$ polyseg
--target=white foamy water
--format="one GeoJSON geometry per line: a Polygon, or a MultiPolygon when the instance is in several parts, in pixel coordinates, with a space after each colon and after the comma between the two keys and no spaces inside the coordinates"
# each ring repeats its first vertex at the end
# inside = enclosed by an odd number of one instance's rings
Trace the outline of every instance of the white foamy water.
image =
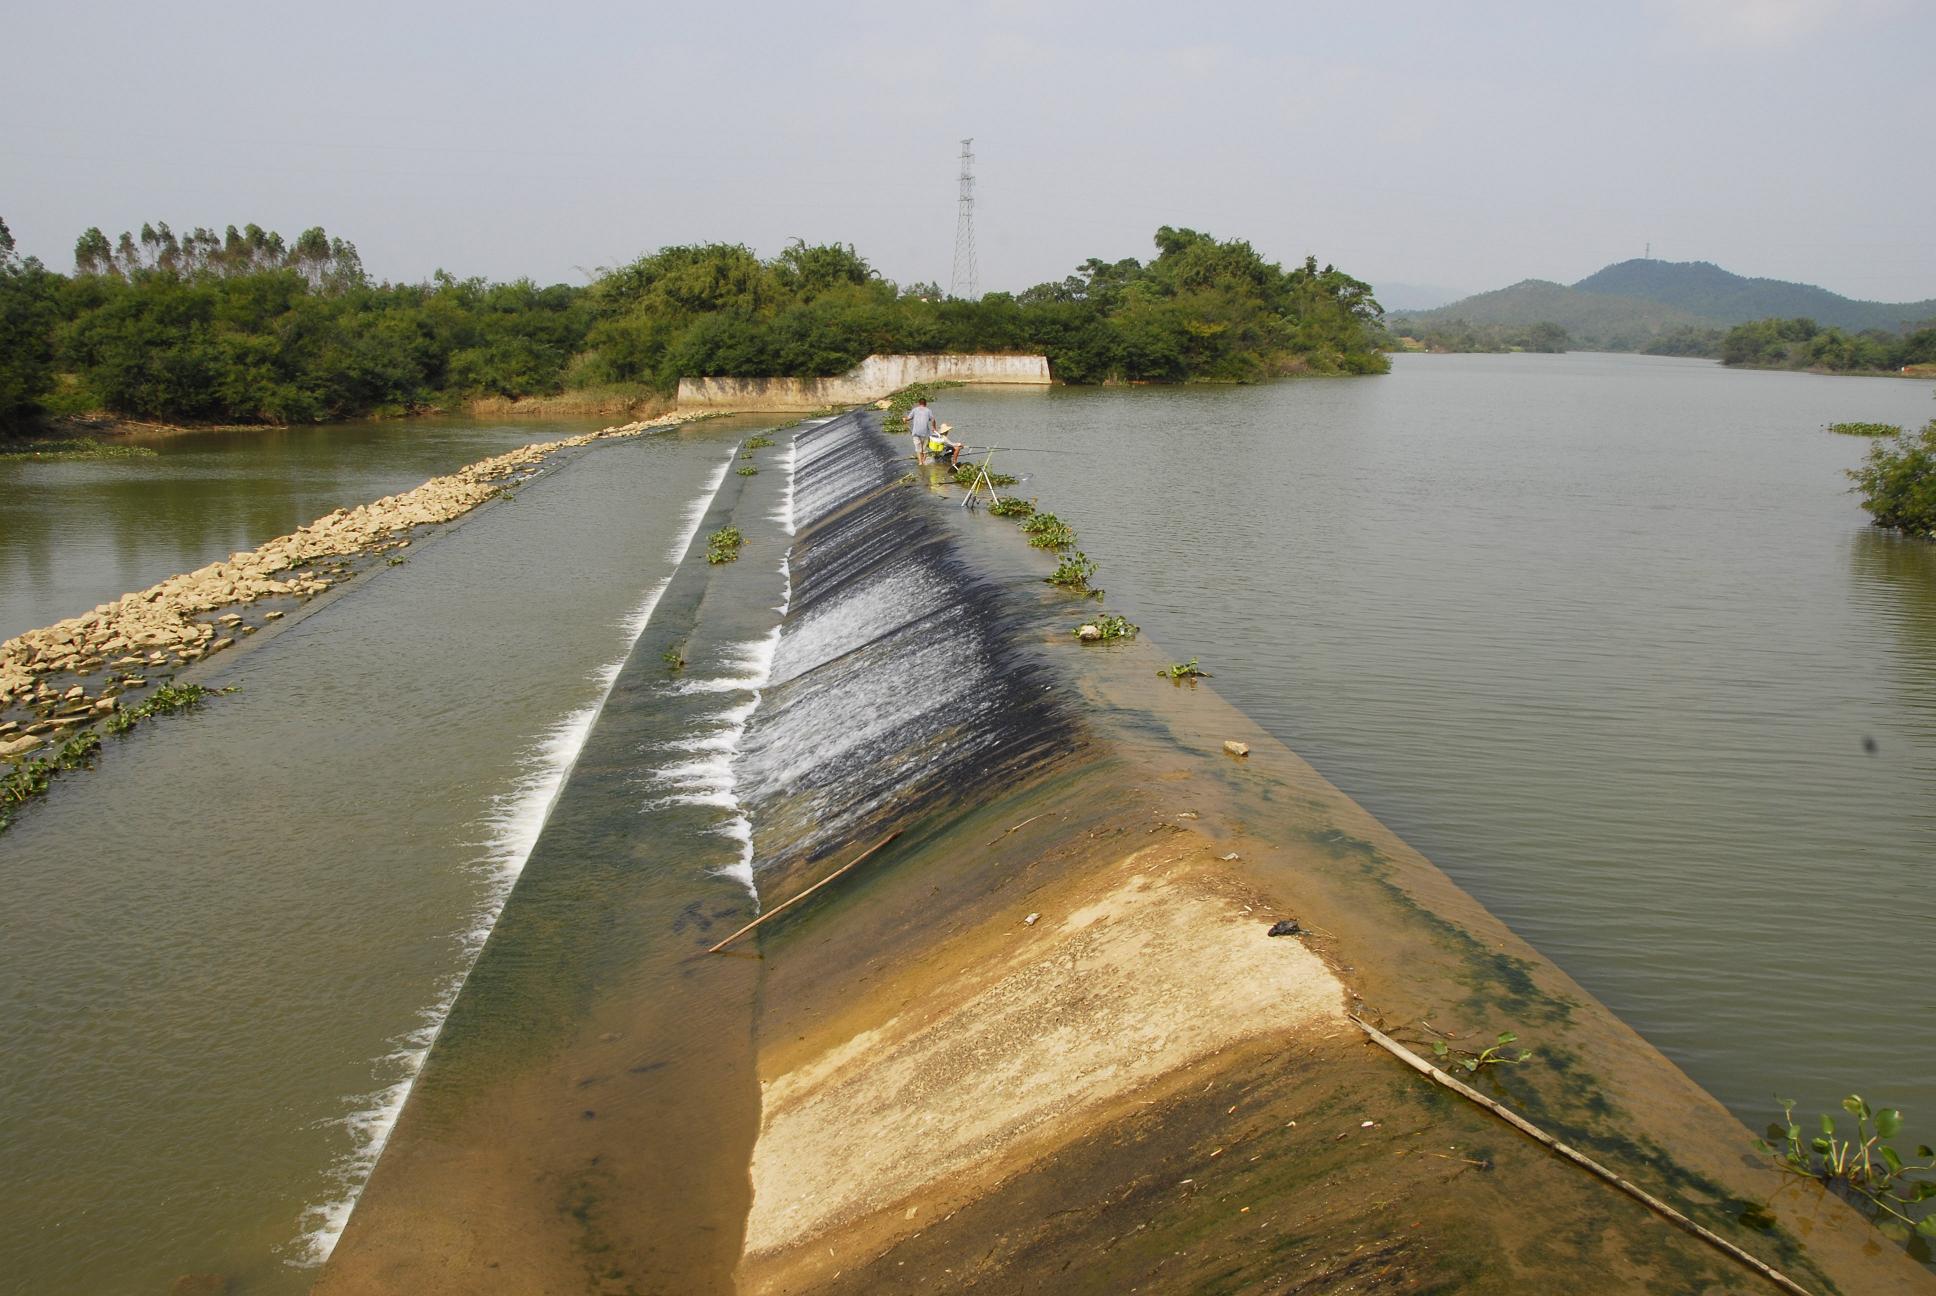
{"type": "MultiPolygon", "coordinates": [[[[740,765],[745,732],[773,675],[774,664],[782,642],[783,622],[792,602],[791,546],[781,555],[782,600],[774,609],[781,619],[766,635],[728,648],[725,663],[740,670],[708,678],[679,681],[671,690],[689,694],[720,692],[751,693],[750,698],[704,717],[704,731],[669,742],[666,748],[703,757],[675,762],[654,771],[654,778],[675,790],[646,804],[646,810],[679,804],[713,806],[731,813],[711,830],[740,844],[739,860],[718,873],[742,884],[758,907],[760,897],[754,880],[752,823],[740,796],[740,765]]],[[[781,524],[790,538],[794,533],[794,486],[799,442],[789,441],[785,458],[786,486],[771,519],[781,524]]]]}
{"type": "MultiPolygon", "coordinates": [[[[668,572],[617,625],[623,648],[590,676],[599,693],[596,701],[567,715],[528,748],[523,758],[524,769],[512,788],[496,798],[481,820],[486,832],[478,868],[486,881],[471,921],[458,938],[462,971],[452,976],[422,1013],[421,1023],[396,1041],[397,1047],[374,1064],[381,1086],[351,1100],[357,1106],[338,1121],[352,1136],[353,1148],[335,1168],[341,1194],[306,1210],[305,1230],[298,1240],[295,1264],[322,1265],[332,1252],[408,1098],[410,1090],[549,817],[628,657],[648,625],[672,577],[668,572]]],[[[685,559],[737,453],[736,445],[687,509],[682,532],[665,557],[674,569],[685,559]]]]}

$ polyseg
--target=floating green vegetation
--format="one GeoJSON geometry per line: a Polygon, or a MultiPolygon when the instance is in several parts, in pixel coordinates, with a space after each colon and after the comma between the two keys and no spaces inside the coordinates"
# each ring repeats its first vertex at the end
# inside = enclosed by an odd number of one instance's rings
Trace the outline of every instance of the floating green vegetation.
{"type": "Polygon", "coordinates": [[[1055,570],[1045,579],[1047,583],[1100,599],[1104,591],[1091,587],[1089,582],[1098,570],[1097,564],[1080,551],[1069,551],[1063,553],[1055,570]]]}
{"type": "Polygon", "coordinates": [[[745,448],[748,452],[772,446],[776,443],[772,438],[762,435],[754,435],[745,444],[745,448]]]}
{"type": "Polygon", "coordinates": [[[739,466],[736,470],[736,475],[744,477],[749,477],[754,475],[758,475],[759,469],[751,464],[739,466]]]}
{"type": "Polygon", "coordinates": [[[34,439],[12,440],[0,439],[0,456],[29,459],[48,462],[150,458],[157,457],[158,452],[151,447],[105,443],[91,439],[34,439]]]}
{"type": "Polygon", "coordinates": [[[1828,430],[1833,433],[1853,436],[1872,437],[1899,436],[1903,430],[1901,426],[1876,422],[1838,422],[1828,425],[1828,430]]]}
{"type": "Polygon", "coordinates": [[[1755,1143],[1786,1172],[1818,1180],[1870,1205],[1876,1225],[1895,1241],[1908,1242],[1913,1236],[1936,1240],[1936,1216],[1920,1212],[1924,1203],[1936,1198],[1936,1180],[1926,1177],[1936,1173],[1936,1150],[1920,1144],[1914,1150],[1921,1163],[1909,1163],[1886,1140],[1898,1136],[1904,1120],[1899,1108],[1872,1108],[1860,1096],[1850,1095],[1841,1105],[1856,1121],[1853,1137],[1838,1137],[1837,1118],[1826,1112],[1819,1117],[1820,1134],[1803,1141],[1803,1131],[1793,1118],[1794,1100],[1778,1098],[1784,1119],[1767,1127],[1767,1137],[1755,1143]]]}
{"type": "Polygon", "coordinates": [[[1140,629],[1120,614],[1106,614],[1075,628],[1073,634],[1087,642],[1109,641],[1134,637],[1140,629]],[[1094,629],[1097,633],[1089,636],[1082,633],[1088,629],[1094,629]]]}
{"type": "Polygon", "coordinates": [[[684,669],[687,664],[687,660],[684,654],[684,642],[670,645],[662,652],[661,657],[669,672],[676,673],[684,669]]]}
{"type": "Polygon", "coordinates": [[[398,555],[391,555],[386,560],[386,564],[391,567],[402,565],[408,561],[405,557],[398,555]]]}
{"type": "Polygon", "coordinates": [[[100,747],[99,734],[87,732],[68,740],[50,756],[21,761],[0,781],[0,832],[10,826],[18,806],[46,792],[54,777],[65,771],[89,766],[100,747]]]}
{"type": "Polygon", "coordinates": [[[1022,524],[1022,530],[1029,538],[1029,543],[1035,547],[1049,549],[1064,549],[1073,547],[1076,541],[1076,532],[1051,512],[1032,512],[1022,524]]]}
{"type": "Polygon", "coordinates": [[[116,710],[102,726],[109,734],[118,737],[124,735],[142,721],[154,716],[170,714],[194,707],[210,696],[224,695],[235,691],[235,686],[213,691],[197,684],[163,684],[139,703],[116,710]]]}
{"type": "Polygon", "coordinates": [[[992,515],[1002,517],[1027,517],[1035,512],[1034,502],[1014,497],[1008,497],[996,501],[987,507],[992,515]]]}
{"type": "Polygon", "coordinates": [[[709,564],[720,564],[735,561],[744,542],[743,534],[734,526],[726,526],[710,534],[707,543],[707,560],[709,564]]]}
{"type": "Polygon", "coordinates": [[[1533,1054],[1528,1050],[1515,1050],[1509,1047],[1517,1042],[1518,1036],[1512,1032],[1503,1032],[1497,1036],[1496,1043],[1478,1052],[1452,1047],[1442,1040],[1434,1042],[1432,1050],[1441,1063],[1459,1068],[1469,1074],[1475,1074],[1484,1069],[1498,1065],[1522,1063],[1530,1059],[1533,1054]]]}
{"type": "MultiPolygon", "coordinates": [[[[16,807],[46,792],[55,776],[71,770],[91,767],[101,747],[101,734],[90,729],[67,740],[49,756],[19,762],[4,778],[0,778],[0,832],[11,825],[16,807]]],[[[235,692],[235,686],[219,690],[209,690],[200,685],[162,685],[139,704],[115,711],[101,727],[113,736],[122,736],[146,718],[190,708],[209,695],[235,692]]]]}
{"type": "Polygon", "coordinates": [[[1158,670],[1158,676],[1178,681],[1186,679],[1207,678],[1210,674],[1199,667],[1197,658],[1194,657],[1183,663],[1176,663],[1158,670]]]}
{"type": "Polygon", "coordinates": [[[1015,485],[1019,479],[1015,475],[1000,472],[986,471],[979,465],[969,462],[963,462],[954,466],[952,476],[957,484],[970,487],[982,483],[997,487],[1005,487],[1015,485]]]}

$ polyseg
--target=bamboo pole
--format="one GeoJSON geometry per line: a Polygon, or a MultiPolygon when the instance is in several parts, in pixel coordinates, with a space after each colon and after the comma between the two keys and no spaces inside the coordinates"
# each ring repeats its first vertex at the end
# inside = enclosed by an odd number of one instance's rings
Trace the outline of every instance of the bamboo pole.
{"type": "Polygon", "coordinates": [[[717,953],[727,945],[809,896],[847,872],[888,844],[901,834],[901,829],[896,830],[826,877],[758,917],[708,949],[706,953],[717,953]]]}
{"type": "Polygon", "coordinates": [[[1794,1296],[1811,1296],[1808,1290],[1738,1246],[1687,1217],[1678,1210],[1548,1134],[1499,1103],[1459,1081],[1354,1015],[1350,1018],[1374,1042],[1438,1084],[1478,1104],[1544,1146],[1593,1173],[1693,1235],[1720,1250],[1794,1296]]]}

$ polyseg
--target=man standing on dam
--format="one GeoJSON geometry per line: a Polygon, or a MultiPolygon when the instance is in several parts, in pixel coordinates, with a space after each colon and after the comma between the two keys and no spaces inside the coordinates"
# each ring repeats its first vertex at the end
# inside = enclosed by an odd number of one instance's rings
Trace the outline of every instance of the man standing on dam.
{"type": "Polygon", "coordinates": [[[925,398],[921,398],[905,417],[913,438],[917,463],[923,466],[927,464],[927,443],[934,421],[934,415],[925,398]]]}

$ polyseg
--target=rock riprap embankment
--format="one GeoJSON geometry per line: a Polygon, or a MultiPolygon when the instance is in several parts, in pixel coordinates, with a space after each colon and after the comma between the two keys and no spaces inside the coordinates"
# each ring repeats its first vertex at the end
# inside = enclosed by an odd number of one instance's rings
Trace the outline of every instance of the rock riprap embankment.
{"type": "MultiPolygon", "coordinates": [[[[257,627],[231,609],[271,599],[306,599],[351,575],[353,559],[407,548],[412,530],[453,520],[502,491],[508,479],[528,477],[551,454],[604,439],[630,436],[685,421],[694,416],[674,414],[554,441],[534,443],[479,462],[405,492],[350,509],[337,510],[288,535],[94,608],[91,612],[0,642],[0,758],[18,758],[68,729],[112,713],[122,692],[157,682],[185,666],[227,648],[257,627]]],[[[279,619],[282,609],[259,613],[261,622],[279,619]]]]}

